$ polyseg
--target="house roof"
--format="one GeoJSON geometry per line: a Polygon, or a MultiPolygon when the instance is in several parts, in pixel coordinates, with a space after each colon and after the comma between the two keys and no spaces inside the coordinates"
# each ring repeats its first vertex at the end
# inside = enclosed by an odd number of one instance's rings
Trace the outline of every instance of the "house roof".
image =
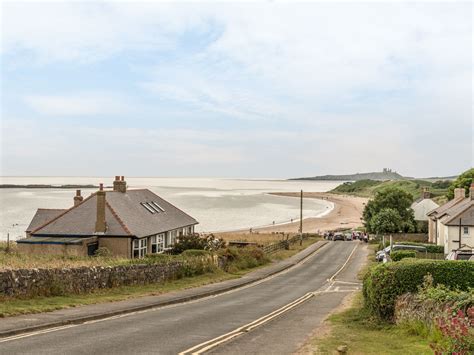
{"type": "Polygon", "coordinates": [[[474,225],[474,201],[467,197],[463,202],[450,209],[448,214],[443,218],[442,223],[446,225],[455,226],[459,225],[459,221],[461,218],[461,225],[474,225]]]}
{"type": "Polygon", "coordinates": [[[414,211],[415,220],[421,221],[425,221],[428,219],[427,214],[434,209],[440,206],[431,199],[421,199],[419,202],[415,201],[411,206],[411,207],[414,211]]]}
{"type": "MultiPolygon", "coordinates": [[[[160,233],[175,229],[197,224],[195,219],[147,189],[128,190],[124,193],[116,191],[106,191],[106,221],[107,229],[103,236],[135,236],[140,238],[146,236],[160,233]],[[152,213],[141,203],[157,203],[164,211],[152,213]]],[[[31,232],[35,235],[67,235],[80,236],[95,235],[95,227],[97,207],[97,195],[93,194],[82,202],[49,221],[31,232]]]]}
{"type": "Polygon", "coordinates": [[[65,209],[38,209],[26,230],[26,232],[30,232],[45,224],[47,222],[55,218],[67,210],[65,209]]]}
{"type": "Polygon", "coordinates": [[[453,199],[433,210],[429,212],[428,213],[427,215],[432,217],[441,218],[448,210],[452,208],[459,203],[465,200],[467,198],[463,197],[459,197],[453,199]]]}
{"type": "Polygon", "coordinates": [[[19,244],[54,244],[75,245],[82,245],[84,240],[89,240],[89,239],[81,237],[27,237],[29,238],[22,239],[15,241],[19,244]]]}

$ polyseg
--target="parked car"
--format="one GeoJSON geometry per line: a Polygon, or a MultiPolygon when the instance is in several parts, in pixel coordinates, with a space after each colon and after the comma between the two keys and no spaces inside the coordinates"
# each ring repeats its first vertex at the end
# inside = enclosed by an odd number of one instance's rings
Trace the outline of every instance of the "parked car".
{"type": "Polygon", "coordinates": [[[344,241],[345,239],[344,235],[341,233],[335,233],[333,237],[332,238],[333,241],[335,241],[339,240],[344,241]]]}
{"type": "Polygon", "coordinates": [[[381,250],[376,253],[376,260],[380,262],[386,260],[387,260],[387,256],[389,256],[392,251],[405,250],[414,250],[414,251],[426,253],[427,251],[426,247],[420,246],[410,245],[396,244],[391,247],[389,246],[381,250]]]}
{"type": "Polygon", "coordinates": [[[446,260],[465,260],[474,261],[474,251],[464,250],[459,250],[457,251],[453,251],[449,253],[446,257],[446,260]]]}
{"type": "Polygon", "coordinates": [[[345,240],[350,241],[354,240],[353,239],[353,237],[351,233],[346,233],[345,236],[345,240]]]}

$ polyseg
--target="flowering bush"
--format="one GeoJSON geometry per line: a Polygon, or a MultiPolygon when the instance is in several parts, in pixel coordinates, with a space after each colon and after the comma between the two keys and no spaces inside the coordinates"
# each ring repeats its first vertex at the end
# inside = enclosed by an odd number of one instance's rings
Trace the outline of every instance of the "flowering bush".
{"type": "Polygon", "coordinates": [[[436,327],[440,330],[442,337],[439,341],[431,344],[431,347],[436,355],[440,354],[457,354],[461,355],[466,354],[472,354],[474,350],[474,307],[469,307],[465,313],[462,309],[456,311],[449,307],[447,307],[443,315],[435,318],[436,327]]]}

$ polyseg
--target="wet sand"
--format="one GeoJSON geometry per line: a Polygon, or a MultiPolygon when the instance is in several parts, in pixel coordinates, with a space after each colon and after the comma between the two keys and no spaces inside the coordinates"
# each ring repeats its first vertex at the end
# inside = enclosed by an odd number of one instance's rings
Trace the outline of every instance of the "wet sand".
{"type": "MultiPolygon", "coordinates": [[[[343,228],[354,228],[362,226],[362,214],[367,198],[358,197],[319,192],[304,192],[304,198],[315,198],[327,200],[334,204],[334,209],[324,216],[317,218],[307,218],[303,220],[303,232],[312,233],[321,232],[343,228]]],[[[291,223],[254,229],[255,231],[264,232],[275,232],[296,233],[299,229],[299,221],[291,223]]],[[[274,195],[287,196],[298,198],[300,197],[300,192],[293,193],[273,193],[274,195]]],[[[303,210],[304,208],[304,200],[303,202],[303,210]]]]}

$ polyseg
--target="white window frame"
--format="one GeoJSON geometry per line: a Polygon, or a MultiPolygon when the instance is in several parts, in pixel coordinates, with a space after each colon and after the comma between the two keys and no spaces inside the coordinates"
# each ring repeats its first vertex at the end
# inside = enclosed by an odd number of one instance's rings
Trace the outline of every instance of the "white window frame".
{"type": "Polygon", "coordinates": [[[165,248],[165,233],[162,233],[151,237],[151,253],[159,253],[163,253],[163,252],[165,248]],[[156,251],[154,252],[153,251],[153,247],[155,246],[156,251]]]}
{"type": "Polygon", "coordinates": [[[133,245],[132,252],[133,258],[143,258],[147,253],[147,238],[143,238],[141,239],[136,239],[133,241],[133,245]],[[135,251],[139,252],[138,253],[138,256],[135,256],[135,251]]]}

